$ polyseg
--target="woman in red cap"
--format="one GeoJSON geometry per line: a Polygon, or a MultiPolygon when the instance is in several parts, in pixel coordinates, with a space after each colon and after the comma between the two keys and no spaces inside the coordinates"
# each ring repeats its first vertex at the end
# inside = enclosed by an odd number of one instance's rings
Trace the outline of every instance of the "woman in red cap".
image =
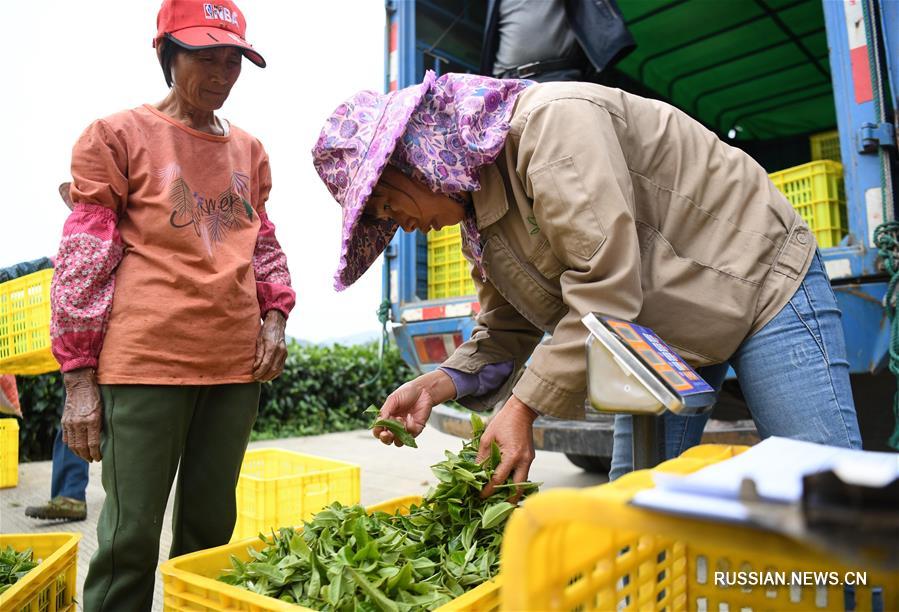
{"type": "Polygon", "coordinates": [[[265,207],[271,185],[268,157],[259,140],[216,115],[239,77],[243,57],[264,68],[264,60],[245,39],[245,16],[231,1],[165,0],[158,15],[154,45],[170,92],[161,102],[124,111],[91,123],[73,148],[71,198],[75,205],[63,231],[52,288],[52,348],[64,374],[67,396],[63,419],[65,442],[80,456],[89,461],[103,460],[102,481],[107,495],[98,525],[98,546],[85,581],[84,610],[150,610],[152,603],[160,533],[168,496],[177,470],[171,556],[227,543],[232,533],[236,514],[234,491],[243,455],[258,408],[260,384],[280,375],[286,355],[285,321],[295,302],[287,265],[265,207]]]}

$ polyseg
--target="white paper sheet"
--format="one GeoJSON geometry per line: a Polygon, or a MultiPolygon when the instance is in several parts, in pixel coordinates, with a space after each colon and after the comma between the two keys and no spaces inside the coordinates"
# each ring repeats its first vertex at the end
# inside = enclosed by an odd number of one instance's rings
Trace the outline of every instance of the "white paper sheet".
{"type": "Polygon", "coordinates": [[[654,474],[656,488],[640,492],[632,499],[635,505],[682,514],[719,518],[726,520],[745,520],[749,514],[739,499],[742,482],[747,479],[752,481],[759,496],[766,501],[786,503],[798,502],[802,495],[802,478],[806,475],[830,469],[836,471],[845,482],[881,487],[899,476],[899,454],[850,450],[783,438],[771,437],[736,457],[707,467],[686,476],[663,473],[654,474]]]}

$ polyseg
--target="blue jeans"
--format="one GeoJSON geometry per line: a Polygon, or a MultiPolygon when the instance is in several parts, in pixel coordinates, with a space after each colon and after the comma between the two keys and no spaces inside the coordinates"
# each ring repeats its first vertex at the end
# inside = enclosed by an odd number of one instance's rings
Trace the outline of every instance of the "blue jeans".
{"type": "Polygon", "coordinates": [[[51,499],[58,496],[62,496],[82,501],[86,501],[86,489],[89,477],[89,463],[77,456],[62,440],[62,432],[61,427],[57,432],[53,447],[52,456],[51,499]]]}
{"type": "MultiPolygon", "coordinates": [[[[701,368],[697,372],[718,391],[727,375],[728,364],[733,367],[756,426],[762,439],[774,435],[842,447],[861,448],[861,438],[851,391],[840,311],[821,260],[817,252],[804,280],[788,304],[758,332],[745,340],[728,362],[701,368]]],[[[667,412],[663,415],[665,458],[671,458],[699,443],[710,415],[680,416],[667,412]]],[[[633,469],[632,446],[632,421],[630,415],[617,415],[615,421],[611,479],[617,478],[633,469]]]]}

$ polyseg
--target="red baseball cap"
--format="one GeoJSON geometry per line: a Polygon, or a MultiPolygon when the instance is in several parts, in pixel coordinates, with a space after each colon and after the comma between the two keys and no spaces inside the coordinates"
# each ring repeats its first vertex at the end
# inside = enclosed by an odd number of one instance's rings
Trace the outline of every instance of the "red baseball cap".
{"type": "Polygon", "coordinates": [[[180,45],[191,50],[203,48],[230,46],[239,48],[248,59],[258,66],[264,68],[267,64],[262,57],[245,38],[246,24],[244,16],[230,0],[217,0],[213,2],[205,2],[201,0],[164,0],[157,17],[157,34],[153,42],[154,48],[162,37],[169,37],[180,45]]]}

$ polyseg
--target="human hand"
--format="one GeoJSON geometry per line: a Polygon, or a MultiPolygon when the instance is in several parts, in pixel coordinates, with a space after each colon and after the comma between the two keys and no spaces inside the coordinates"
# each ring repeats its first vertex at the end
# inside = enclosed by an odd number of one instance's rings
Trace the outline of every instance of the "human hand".
{"type": "MultiPolygon", "coordinates": [[[[402,385],[389,395],[379,413],[379,418],[398,420],[413,437],[419,435],[424,428],[434,405],[455,397],[455,387],[450,377],[442,370],[434,370],[402,385]]],[[[376,427],[372,430],[374,436],[387,445],[393,444],[400,448],[404,444],[385,427],[376,427]]]]}
{"type": "MultiPolygon", "coordinates": [[[[480,464],[490,456],[492,443],[496,441],[501,453],[501,461],[495,470],[491,482],[481,491],[481,496],[485,498],[493,494],[496,486],[504,484],[511,474],[514,483],[520,483],[527,480],[529,469],[535,457],[533,438],[533,422],[538,415],[513,394],[496,415],[489,423],[481,437],[477,460],[480,464]]],[[[520,493],[514,496],[515,502],[520,497],[520,493]]]]}
{"type": "Polygon", "coordinates": [[[102,457],[100,450],[100,434],[102,427],[102,404],[94,369],[84,368],[64,373],[63,378],[66,390],[65,404],[61,423],[64,441],[74,453],[86,461],[100,461],[102,457]]]}
{"type": "Polygon", "coordinates": [[[286,317],[279,310],[270,310],[265,315],[256,343],[256,350],[252,374],[255,381],[266,382],[275,379],[282,373],[287,354],[285,335],[286,317]]]}

